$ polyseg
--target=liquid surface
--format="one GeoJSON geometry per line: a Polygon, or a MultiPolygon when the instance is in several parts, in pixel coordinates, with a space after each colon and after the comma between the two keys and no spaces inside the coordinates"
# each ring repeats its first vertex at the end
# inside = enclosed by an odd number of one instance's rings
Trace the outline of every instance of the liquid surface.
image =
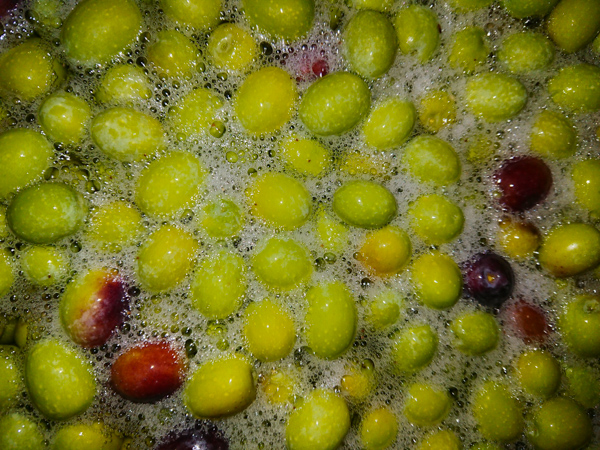
{"type": "MultiPolygon", "coordinates": [[[[598,379],[598,358],[581,356],[568,349],[557,326],[561,305],[581,294],[596,294],[600,285],[595,270],[560,280],[541,267],[536,252],[508,253],[499,236],[509,219],[534,225],[542,237],[558,224],[573,222],[596,224],[599,217],[576,202],[570,170],[576,162],[598,157],[598,113],[567,114],[577,133],[577,150],[569,157],[555,160],[533,152],[529,144],[533,123],[542,110],[560,111],[548,93],[548,80],[563,67],[582,61],[597,65],[599,58],[590,45],[573,55],[558,51],[547,68],[516,76],[527,91],[526,105],[514,118],[489,123],[475,117],[467,105],[466,86],[471,77],[454,68],[448,56],[457,31],[474,24],[482,28],[490,51],[477,72],[509,72],[496,56],[504,38],[523,31],[545,31],[543,19],[514,19],[499,4],[459,15],[444,1],[420,1],[438,17],[440,46],[422,63],[417,55],[398,52],[388,73],[367,82],[372,110],[390,98],[414,103],[417,123],[404,142],[382,151],[367,145],[362,133],[364,118],[347,132],[326,137],[312,133],[303,122],[293,88],[301,99],[311,84],[327,73],[352,71],[342,52],[344,29],[359,10],[343,2],[317,1],[314,23],[307,36],[285,43],[249,26],[239,1],[224,0],[219,19],[237,25],[256,41],[259,51],[246,70],[223,70],[214,65],[208,51],[210,33],[176,26],[152,0],[136,2],[142,14],[142,33],[128,49],[110,62],[83,68],[68,63],[57,25],[66,19],[76,2],[62,2],[44,25],[34,3],[26,2],[3,19],[0,52],[15,46],[37,33],[49,46],[49,52],[66,67],[66,79],[52,90],[71,92],[86,102],[93,118],[115,104],[98,102],[99,84],[109,68],[119,63],[140,68],[151,94],[128,105],[161,124],[166,132],[152,143],[155,155],[129,158],[101,151],[88,122],[79,144],[64,144],[49,137],[54,147],[50,166],[37,182],[65,182],[83,195],[91,211],[123,201],[141,215],[140,227],[125,228],[124,235],[134,237],[115,247],[101,245],[88,217],[78,233],[51,243],[68,259],[69,273],[55,285],[36,286],[23,274],[26,251],[32,246],[7,229],[2,244],[14,269],[15,281],[0,303],[5,323],[20,321],[28,324],[28,342],[15,355],[22,375],[28,350],[38,340],[51,337],[75,346],[61,319],[58,305],[73,281],[92,270],[108,269],[127,285],[129,305],[125,320],[100,347],[77,348],[92,365],[98,391],[90,407],[66,423],[90,423],[99,420],[128,439],[132,449],[154,448],[165,439],[204,425],[185,407],[183,391],[192,374],[208,360],[237,353],[247,357],[257,384],[256,399],[233,416],[212,421],[233,448],[282,448],[289,414],[316,388],[338,393],[349,406],[351,427],[341,447],[361,449],[360,424],[369,412],[385,406],[396,416],[400,430],[391,448],[417,448],[426,435],[437,429],[454,431],[465,447],[485,441],[473,415],[474,394],[489,380],[504,383],[519,403],[526,421],[544,400],[523,390],[516,369],[519,354],[540,347],[560,361],[562,380],[553,396],[572,396],[565,373],[572,367],[587,366],[598,379]],[[456,300],[438,309],[419,299],[412,266],[421,255],[434,251],[448,255],[463,272],[476,255],[491,251],[503,257],[511,266],[515,283],[486,303],[462,288],[456,300]],[[169,341],[185,361],[187,373],[181,389],[154,404],[137,403],[121,397],[110,385],[111,366],[121,354],[139,343],[169,341]],[[408,141],[431,132],[418,118],[423,98],[435,91],[445,91],[456,104],[455,116],[434,135],[450,144],[458,156],[460,171],[457,182],[421,182],[403,157],[408,141]],[[250,130],[235,103],[245,78],[264,67],[277,67],[289,74],[294,106],[277,131],[250,130]],[[310,349],[308,340],[319,333],[305,322],[311,301],[311,287],[331,282],[343,282],[355,306],[356,328],[348,350],[310,349]],[[250,304],[269,298],[284,308],[295,328],[294,349],[279,361],[253,357],[244,336],[245,313],[250,304]],[[541,157],[551,172],[553,186],[522,212],[504,211],[496,175],[507,159],[525,156],[541,157]],[[352,219],[335,213],[334,194],[345,183],[356,180],[375,181],[394,195],[398,210],[373,226],[353,226],[352,219]],[[411,210],[419,196],[438,194],[460,207],[465,221],[460,235],[451,230],[433,243],[414,229],[411,210]],[[287,284],[271,290],[262,273],[251,268],[268,237],[295,241],[306,249],[307,266],[289,268],[287,284]],[[440,341],[430,363],[414,373],[397,373],[393,349],[399,332],[428,323],[440,341]],[[185,76],[166,76],[152,63],[149,49],[163,30],[176,29],[186,36],[198,57],[185,76]],[[411,254],[387,275],[368,262],[367,230],[389,224],[407,232],[411,254]],[[153,284],[150,273],[137,269],[154,232],[162,233],[160,242],[179,238],[189,252],[181,266],[169,265],[178,280],[171,285],[153,284]],[[497,346],[480,354],[459,350],[455,320],[475,311],[488,311],[498,325],[497,346]],[[404,411],[412,384],[432,384],[450,396],[450,405],[441,421],[420,426],[411,424],[404,411]],[[171,127],[174,104],[199,87],[209,90],[214,107],[201,134],[177,131],[171,127]],[[200,161],[172,191],[168,180],[159,178],[154,189],[148,180],[153,160],[171,151],[188,152],[200,161]],[[316,140],[324,149],[312,149],[320,165],[301,174],[284,157],[284,145],[293,138],[316,140]],[[268,172],[281,172],[305,186],[291,188],[293,196],[254,187],[268,172]],[[373,326],[373,302],[391,292],[400,317],[380,327],[373,326]],[[338,224],[347,221],[338,244],[328,248],[318,232],[324,216],[338,224]],[[363,396],[351,396],[343,377],[364,371],[369,368],[371,387],[363,396]],[[283,403],[269,402],[273,381],[283,374],[292,380],[289,394],[283,403]],[[220,299],[229,296],[203,316],[194,296],[203,288],[220,299]],[[245,269],[210,262],[223,250],[240,258],[245,269]],[[217,210],[233,220],[213,226],[206,212],[217,210]],[[282,210],[258,208],[255,203],[281,197],[282,210]],[[236,285],[230,290],[211,280],[200,286],[197,273],[236,285]],[[166,237],[165,227],[178,228],[182,235],[166,237]],[[139,180],[144,178],[144,198],[139,198],[139,180]],[[530,321],[522,325],[523,301],[530,321]],[[183,191],[188,186],[201,186],[192,194],[183,191]],[[523,336],[523,330],[533,330],[532,337],[523,336]]],[[[6,111],[0,132],[19,127],[41,131],[39,112],[45,94],[29,101],[6,97],[1,104],[6,111]]],[[[25,392],[10,410],[22,413],[37,423],[50,444],[63,423],[45,419],[25,392]]],[[[506,448],[534,448],[520,431],[506,448]]],[[[393,20],[404,5],[397,0],[385,15],[393,20]]],[[[597,405],[584,405],[598,431],[597,405]]],[[[255,88],[265,97],[280,85],[255,88]]],[[[495,290],[493,282],[479,290],[495,290]]],[[[13,193],[2,202],[9,207],[13,193]]]]}

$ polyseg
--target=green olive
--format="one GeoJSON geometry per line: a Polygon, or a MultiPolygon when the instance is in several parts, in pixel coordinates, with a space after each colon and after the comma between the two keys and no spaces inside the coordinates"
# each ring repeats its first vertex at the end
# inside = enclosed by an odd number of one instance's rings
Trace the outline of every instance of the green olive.
{"type": "Polygon", "coordinates": [[[479,431],[484,438],[491,440],[503,442],[509,442],[518,438],[521,434],[524,427],[524,421],[522,415],[521,408],[518,402],[511,394],[507,387],[493,381],[487,381],[475,394],[472,403],[473,415],[478,425],[479,431]]]}
{"type": "Polygon", "coordinates": [[[239,120],[248,133],[257,134],[270,133],[278,130],[291,119],[297,98],[296,83],[285,70],[275,67],[265,67],[249,75],[239,89],[235,105],[235,110],[239,120]]]}
{"type": "Polygon", "coordinates": [[[244,312],[244,327],[243,332],[250,352],[254,357],[263,362],[276,361],[286,357],[292,350],[296,341],[296,331],[294,322],[290,314],[287,310],[271,300],[266,299],[259,302],[252,303],[244,312]]]}
{"type": "Polygon", "coordinates": [[[387,73],[394,61],[396,55],[397,45],[396,32],[393,25],[385,15],[375,11],[361,11],[352,18],[345,28],[343,39],[343,52],[351,68],[360,75],[368,79],[376,79],[387,73]]]}
{"type": "Polygon", "coordinates": [[[196,71],[198,63],[198,51],[193,42],[180,32],[172,30],[166,30],[158,33],[155,41],[148,47],[147,54],[147,59],[159,76],[173,78],[191,78],[196,71]]]}
{"type": "Polygon", "coordinates": [[[275,290],[289,290],[295,288],[302,282],[309,278],[312,273],[312,265],[306,248],[292,239],[288,239],[273,237],[264,242],[259,247],[259,251],[253,256],[252,267],[254,272],[258,279],[269,288],[275,290]]]}
{"type": "Polygon", "coordinates": [[[439,310],[448,309],[455,305],[462,293],[462,275],[458,266],[449,256],[437,252],[424,254],[415,260],[412,267],[412,280],[416,293],[417,298],[428,307],[439,310]]]}
{"type": "Polygon", "coordinates": [[[572,53],[582,49],[592,42],[600,30],[600,4],[595,0],[561,0],[552,12],[548,18],[547,27],[549,35],[559,48],[568,53],[572,53]]]}
{"type": "Polygon", "coordinates": [[[362,133],[365,143],[370,146],[380,149],[387,149],[399,146],[409,137],[414,127],[416,113],[414,105],[410,101],[399,100],[392,98],[386,100],[372,109],[362,128],[362,133]]]}
{"type": "Polygon", "coordinates": [[[361,9],[373,10],[383,12],[389,11],[395,1],[391,0],[351,0],[352,5],[354,8],[361,9]]]}
{"type": "Polygon", "coordinates": [[[0,92],[9,96],[14,96],[26,101],[30,101],[48,92],[54,87],[61,83],[65,76],[65,71],[63,67],[45,48],[41,40],[33,38],[0,54],[0,92]]]}
{"type": "Polygon", "coordinates": [[[453,240],[459,236],[463,230],[464,218],[461,208],[444,197],[436,194],[419,197],[410,208],[409,213],[411,217],[411,225],[414,233],[416,234],[427,243],[437,245],[449,242],[453,240]]]}
{"type": "Polygon", "coordinates": [[[169,111],[168,117],[172,128],[175,133],[189,139],[199,136],[205,135],[214,121],[218,110],[223,107],[223,101],[209,90],[201,88],[198,88],[180,99],[169,111]]]}
{"type": "Polygon", "coordinates": [[[256,383],[254,379],[252,366],[246,358],[239,355],[235,355],[222,356],[203,363],[198,368],[191,376],[183,393],[183,399],[185,404],[195,417],[215,419],[236,414],[244,410],[256,399],[256,383]]]}
{"type": "Polygon", "coordinates": [[[545,157],[556,159],[563,159],[571,156],[576,152],[578,147],[577,130],[569,120],[563,115],[554,111],[544,110],[537,116],[531,130],[530,139],[530,148],[535,152],[545,157]]]}
{"type": "Polygon", "coordinates": [[[62,24],[60,16],[60,0],[36,0],[31,4],[33,14],[34,14],[37,21],[46,29],[58,29],[62,24]]]}
{"type": "Polygon", "coordinates": [[[54,420],[64,420],[83,413],[92,403],[96,394],[96,382],[90,362],[77,352],[59,341],[52,339],[40,341],[30,348],[27,356],[25,368],[25,378],[29,394],[36,407],[48,418],[54,420]]]}
{"type": "Polygon", "coordinates": [[[536,448],[548,450],[565,450],[583,448],[593,438],[593,430],[591,421],[583,409],[571,399],[558,397],[548,400],[535,411],[526,432],[528,439],[536,448]]]}
{"type": "Polygon", "coordinates": [[[94,118],[91,125],[91,134],[94,141],[105,154],[120,161],[139,161],[153,155],[165,147],[165,135],[162,124],[156,118],[132,108],[120,107],[113,107],[103,111],[94,118]]]}
{"type": "Polygon", "coordinates": [[[272,172],[262,174],[257,178],[247,192],[248,201],[253,214],[264,221],[269,226],[286,230],[292,230],[301,226],[305,223],[312,211],[312,198],[309,192],[301,182],[284,174],[272,172]]]}
{"type": "Polygon", "coordinates": [[[14,128],[0,134],[0,198],[4,198],[11,193],[25,187],[42,176],[43,172],[49,167],[53,157],[53,150],[52,146],[43,135],[32,130],[21,128],[14,128]]]}
{"type": "Polygon", "coordinates": [[[180,24],[189,26],[201,31],[205,31],[217,25],[219,21],[222,4],[222,0],[196,0],[192,1],[186,0],[160,0],[160,4],[167,16],[180,24]]]}
{"type": "Polygon", "coordinates": [[[10,228],[17,237],[31,243],[40,244],[49,244],[76,233],[82,226],[88,212],[87,204],[82,195],[68,185],[60,183],[41,183],[22,190],[12,200],[7,210],[7,220],[10,228]]]}
{"type": "Polygon", "coordinates": [[[600,263],[600,232],[593,225],[578,223],[555,226],[545,238],[539,251],[539,262],[548,272],[557,277],[569,277],[579,274],[595,267],[600,263]]]}
{"type": "Polygon", "coordinates": [[[461,165],[457,155],[451,144],[437,137],[425,135],[421,135],[411,140],[406,147],[404,153],[402,161],[407,167],[410,174],[417,178],[422,182],[442,186],[454,183],[459,179],[461,171],[461,165]]]}
{"type": "Polygon", "coordinates": [[[477,68],[481,66],[485,63],[490,52],[489,46],[485,39],[485,33],[483,29],[479,27],[468,27],[455,33],[452,48],[449,54],[448,59],[451,66],[461,70],[464,74],[471,74],[475,72],[477,68]]]}
{"type": "Polygon", "coordinates": [[[43,436],[38,426],[33,420],[22,414],[17,412],[13,412],[5,415],[0,419],[0,447],[4,450],[44,450],[46,447],[43,436]]]}
{"type": "Polygon", "coordinates": [[[193,206],[198,197],[199,187],[204,180],[205,172],[202,165],[196,156],[190,152],[179,152],[175,151],[151,162],[141,173],[136,183],[135,197],[136,203],[142,212],[150,216],[167,218],[172,217],[184,209],[193,206]]]}
{"type": "Polygon", "coordinates": [[[257,55],[258,51],[258,47],[255,40],[247,31],[236,25],[229,23],[224,23],[216,28],[210,36],[207,48],[209,54],[215,67],[235,71],[242,71],[248,69],[257,55]]]}
{"type": "Polygon", "coordinates": [[[77,144],[85,137],[87,125],[91,116],[91,110],[87,103],[82,99],[70,93],[64,92],[59,92],[51,95],[45,99],[40,106],[39,113],[39,121],[42,128],[47,135],[54,141],[66,144],[77,144]]]}
{"type": "Polygon", "coordinates": [[[399,10],[395,19],[395,25],[400,49],[403,54],[414,54],[422,64],[431,59],[439,44],[440,38],[440,32],[438,19],[435,13],[430,9],[424,6],[416,5],[411,5],[399,10]]]}
{"type": "Polygon", "coordinates": [[[425,324],[410,327],[401,331],[395,336],[391,354],[392,358],[393,369],[401,374],[411,374],[417,372],[430,364],[437,351],[439,339],[435,331],[429,325],[425,324]]]}
{"type": "Polygon", "coordinates": [[[453,125],[456,120],[456,106],[454,96],[445,91],[437,90],[433,90],[422,97],[419,106],[419,120],[422,126],[428,131],[432,133],[438,133],[442,128],[453,125]]]}
{"type": "Polygon", "coordinates": [[[577,296],[574,300],[569,302],[564,305],[558,319],[558,324],[563,340],[568,345],[569,349],[580,356],[590,358],[600,356],[600,297],[589,294],[577,296]]]}
{"type": "Polygon", "coordinates": [[[450,0],[449,2],[452,6],[452,7],[460,12],[464,12],[473,11],[488,7],[492,2],[494,0],[450,0]]]}
{"type": "Polygon", "coordinates": [[[505,253],[515,260],[528,260],[538,248],[541,242],[541,238],[539,230],[531,222],[523,221],[506,216],[501,219],[498,224],[500,226],[496,235],[497,243],[505,253]]]}
{"type": "Polygon", "coordinates": [[[113,252],[117,252],[121,250],[123,246],[128,246],[137,243],[144,230],[141,215],[131,204],[123,201],[115,201],[101,206],[92,210],[88,230],[88,237],[92,240],[94,245],[98,245],[101,249],[113,252]]]}
{"type": "Polygon", "coordinates": [[[222,238],[234,236],[243,228],[244,219],[240,207],[230,199],[220,197],[215,200],[208,203],[202,210],[201,224],[204,229],[211,237],[222,238]]]}
{"type": "Polygon", "coordinates": [[[374,368],[372,364],[368,365],[363,363],[359,368],[354,364],[347,366],[347,367],[341,379],[340,385],[342,393],[352,401],[357,402],[361,402],[365,400],[370,396],[377,385],[374,368]]]}
{"type": "Polygon", "coordinates": [[[9,230],[6,218],[6,208],[0,207],[0,239],[4,239],[9,236],[9,230]]]}
{"type": "Polygon", "coordinates": [[[362,120],[368,113],[371,103],[371,93],[366,83],[358,76],[345,72],[336,72],[328,75],[314,82],[303,95],[299,110],[300,119],[309,130],[316,134],[325,136],[342,134],[350,130],[362,120]]]}
{"type": "MultiPolygon", "coordinates": [[[[15,344],[15,340],[16,330],[19,323],[19,319],[17,317],[5,315],[3,314],[0,318],[0,345],[5,346],[11,346],[15,344]]],[[[1,252],[3,263],[10,263],[9,255],[10,256],[9,252],[6,250],[1,252]]]]}
{"type": "Polygon", "coordinates": [[[150,87],[148,79],[141,67],[130,65],[115,65],[106,71],[95,94],[97,100],[102,103],[131,104],[139,100],[149,99],[152,93],[150,87]]]}
{"type": "Polygon", "coordinates": [[[533,350],[522,353],[519,357],[516,364],[517,376],[521,385],[526,392],[532,395],[544,398],[547,398],[553,395],[559,387],[561,379],[560,366],[554,357],[550,354],[541,350],[533,350]]]}
{"type": "Polygon", "coordinates": [[[245,294],[247,285],[246,274],[246,266],[244,261],[239,255],[222,250],[213,254],[206,258],[199,264],[190,288],[190,296],[193,307],[206,317],[210,319],[224,319],[234,313],[241,307],[245,294]]]}
{"type": "Polygon", "coordinates": [[[332,152],[317,141],[312,139],[301,139],[296,137],[292,137],[281,144],[279,154],[289,167],[301,174],[316,177],[322,176],[330,168],[332,160],[332,152]]]}
{"type": "Polygon", "coordinates": [[[418,447],[418,450],[462,450],[463,447],[461,442],[457,435],[453,432],[448,430],[444,430],[438,431],[426,435],[424,439],[418,447]]]}
{"type": "Polygon", "coordinates": [[[403,301],[398,292],[392,289],[386,289],[374,296],[369,304],[366,320],[377,329],[383,329],[396,323],[400,316],[400,308],[403,302],[403,301]]]}
{"type": "Polygon", "coordinates": [[[523,19],[527,17],[536,16],[542,17],[548,14],[560,0],[502,0],[503,5],[510,15],[516,18],[523,19]]]}
{"type": "Polygon", "coordinates": [[[152,291],[159,292],[167,291],[173,288],[185,278],[191,268],[198,249],[198,244],[192,235],[174,226],[165,225],[148,237],[142,246],[137,257],[137,276],[144,287],[152,291]]]}
{"type": "Polygon", "coordinates": [[[315,10],[314,0],[243,0],[246,17],[250,23],[265,31],[274,38],[279,38],[288,41],[293,41],[307,34],[311,29],[313,25],[315,10]]]}
{"type": "Polygon", "coordinates": [[[398,421],[396,417],[388,408],[382,407],[369,412],[362,420],[360,428],[360,435],[362,444],[366,450],[382,450],[391,447],[395,441],[398,433],[398,421]]]}
{"type": "Polygon", "coordinates": [[[512,73],[526,73],[547,68],[552,63],[555,53],[554,47],[549,39],[544,35],[540,33],[528,32],[522,32],[513,34],[507,37],[502,43],[501,49],[498,53],[498,58],[508,69],[512,73]]]}
{"type": "Polygon", "coordinates": [[[64,427],[57,431],[52,442],[52,448],[58,450],[76,450],[84,448],[88,450],[120,450],[123,440],[119,435],[101,422],[95,422],[90,424],[85,423],[73,424],[64,427]]]}
{"type": "Polygon", "coordinates": [[[573,164],[571,175],[574,189],[575,198],[577,202],[589,210],[595,212],[600,212],[600,160],[596,159],[587,159],[589,160],[578,161],[573,164]]]}
{"type": "Polygon", "coordinates": [[[89,66],[106,63],[133,44],[141,32],[143,23],[142,14],[133,0],[85,0],[78,3],[67,17],[61,29],[61,41],[65,48],[68,57],[84,65],[89,66]]]}
{"type": "Polygon", "coordinates": [[[314,354],[321,358],[328,359],[335,359],[344,353],[353,342],[356,331],[357,313],[354,299],[347,287],[340,282],[318,284],[307,291],[306,297],[308,308],[305,318],[307,343],[314,354]]]}
{"type": "Polygon", "coordinates": [[[33,246],[28,248],[22,256],[21,264],[25,277],[31,282],[40,286],[51,286],[56,284],[65,279],[69,268],[68,261],[63,253],[54,247],[38,246],[33,246]]]}
{"type": "Polygon", "coordinates": [[[7,411],[17,404],[20,394],[23,389],[21,378],[20,369],[17,361],[19,356],[16,347],[5,345],[0,345],[0,407],[3,411],[7,411]]]}
{"type": "Polygon", "coordinates": [[[482,355],[496,348],[500,338],[500,333],[498,325],[492,315],[488,313],[480,311],[476,311],[471,313],[464,313],[452,321],[451,328],[455,340],[455,344],[458,349],[464,353],[470,355],[482,355]]]}
{"type": "Polygon", "coordinates": [[[352,226],[369,229],[380,228],[386,225],[396,216],[397,210],[397,203],[392,193],[385,187],[377,183],[369,181],[357,180],[346,183],[334,193],[333,200],[333,210],[343,221],[352,226]]]}
{"type": "Polygon", "coordinates": [[[335,450],[342,442],[350,428],[350,413],[344,400],[334,393],[321,389],[317,389],[309,394],[298,407],[294,408],[290,414],[286,426],[286,442],[288,450],[310,450],[314,449],[335,450]]]}
{"type": "Polygon", "coordinates": [[[560,107],[570,112],[579,113],[588,113],[600,110],[600,67],[589,64],[582,63],[577,65],[567,66],[562,68],[559,73],[549,80],[548,85],[548,91],[553,101],[560,107]]]}
{"type": "Polygon", "coordinates": [[[443,421],[450,411],[451,405],[451,400],[445,389],[426,384],[416,383],[409,387],[404,407],[404,414],[410,423],[422,427],[435,425],[443,421]]]}
{"type": "Polygon", "coordinates": [[[407,233],[400,228],[393,226],[386,226],[388,227],[368,233],[366,238],[358,253],[357,259],[363,263],[368,269],[372,273],[380,277],[387,277],[392,276],[401,272],[409,260],[412,253],[412,246],[407,233]]]}
{"type": "Polygon", "coordinates": [[[565,368],[565,378],[567,386],[567,393],[580,404],[586,408],[593,408],[600,404],[600,380],[597,372],[590,367],[586,366],[574,366],[565,368]]]}
{"type": "Polygon", "coordinates": [[[315,228],[320,244],[326,249],[330,251],[339,252],[343,251],[348,243],[348,227],[341,223],[322,211],[320,211],[318,215],[315,228]]]}
{"type": "Polygon", "coordinates": [[[516,116],[524,107],[527,101],[527,91],[520,81],[505,74],[493,72],[489,72],[481,75],[476,76],[467,82],[466,91],[466,103],[471,112],[477,116],[488,122],[499,122],[508,120],[516,116]]]}

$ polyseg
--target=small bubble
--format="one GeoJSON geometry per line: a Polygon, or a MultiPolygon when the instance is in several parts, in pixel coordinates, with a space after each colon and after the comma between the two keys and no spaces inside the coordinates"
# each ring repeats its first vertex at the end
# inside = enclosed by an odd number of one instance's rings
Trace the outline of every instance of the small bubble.
{"type": "Polygon", "coordinates": [[[217,138],[221,138],[225,132],[226,130],[224,123],[221,121],[216,121],[211,124],[210,130],[210,134],[214,137],[217,138]]]}
{"type": "Polygon", "coordinates": [[[46,169],[44,173],[44,179],[48,181],[49,180],[57,178],[59,174],[59,169],[55,167],[51,167],[47,169],[46,169]]]}
{"type": "Polygon", "coordinates": [[[272,54],[273,52],[273,48],[269,43],[265,42],[261,42],[260,45],[260,49],[262,54],[266,56],[268,56],[272,54]]]}
{"type": "Polygon", "coordinates": [[[232,151],[228,151],[226,154],[226,160],[230,163],[236,163],[238,160],[239,159],[238,154],[232,151]]]}
{"type": "Polygon", "coordinates": [[[324,254],[324,260],[329,264],[333,264],[335,263],[337,259],[336,255],[330,252],[328,252],[324,254]]]}
{"type": "Polygon", "coordinates": [[[191,358],[195,357],[198,351],[198,350],[196,345],[192,339],[185,340],[185,344],[186,356],[191,359],[191,358]]]}
{"type": "Polygon", "coordinates": [[[131,297],[135,297],[139,296],[141,292],[139,288],[135,286],[134,286],[128,289],[128,295],[131,297]]]}

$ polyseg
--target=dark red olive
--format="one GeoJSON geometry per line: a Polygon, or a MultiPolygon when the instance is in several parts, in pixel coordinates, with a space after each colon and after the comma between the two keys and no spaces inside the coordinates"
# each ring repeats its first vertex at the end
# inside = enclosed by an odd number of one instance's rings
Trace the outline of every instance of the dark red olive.
{"type": "Polygon", "coordinates": [[[149,342],[128,349],[116,359],[111,368],[111,384],[115,391],[125,398],[135,402],[151,403],[175,392],[181,385],[185,378],[185,364],[180,353],[169,342],[149,342]]]}
{"type": "Polygon", "coordinates": [[[503,313],[506,329],[514,334],[528,344],[533,343],[541,343],[546,340],[551,330],[544,312],[539,306],[529,303],[523,300],[520,300],[515,303],[509,305],[503,313]]]}
{"type": "Polygon", "coordinates": [[[500,189],[501,195],[499,202],[506,209],[515,212],[519,212],[527,210],[542,202],[548,195],[552,186],[552,174],[550,169],[541,159],[533,157],[520,157],[506,161],[495,173],[494,178],[500,189]]]}
{"type": "Polygon", "coordinates": [[[16,9],[20,2],[20,0],[0,0],[0,17],[4,17],[5,16],[12,10],[16,9]]]}

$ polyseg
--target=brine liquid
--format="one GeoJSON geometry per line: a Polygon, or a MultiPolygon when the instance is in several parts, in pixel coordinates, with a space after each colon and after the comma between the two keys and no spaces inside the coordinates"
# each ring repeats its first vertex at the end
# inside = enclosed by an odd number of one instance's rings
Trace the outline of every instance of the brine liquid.
{"type": "MultiPolygon", "coordinates": [[[[451,413],[440,427],[454,430],[468,444],[482,441],[470,412],[470,397],[485,378],[503,379],[523,398],[511,368],[514,359],[527,345],[507,329],[497,349],[481,357],[467,357],[453,347],[448,323],[462,312],[479,308],[473,300],[464,297],[450,311],[438,312],[422,306],[414,299],[409,270],[387,280],[370,277],[353,256],[364,238],[365,230],[351,229],[346,249],[333,263],[323,262],[325,250],[319,246],[313,219],[296,231],[280,233],[305,243],[317,264],[310,284],[337,279],[344,281],[355,296],[360,317],[355,344],[341,357],[333,361],[323,361],[306,351],[302,328],[306,306],[303,287],[282,295],[297,321],[298,339],[293,353],[279,363],[254,363],[259,380],[257,400],[246,410],[231,418],[214,421],[229,439],[232,448],[283,448],[285,423],[292,405],[275,406],[267,402],[260,383],[275,369],[286,369],[298,376],[297,395],[304,396],[317,386],[337,390],[347,369],[369,359],[375,364],[377,387],[366,402],[349,402],[354,424],[345,441],[345,448],[359,448],[357,430],[362,416],[372,408],[386,404],[398,415],[400,430],[395,448],[412,448],[428,430],[410,425],[402,413],[407,385],[424,380],[452,390],[454,400],[451,413]],[[393,375],[389,356],[393,333],[405,325],[427,322],[440,334],[439,350],[431,365],[412,378],[393,375]],[[400,321],[384,332],[373,332],[362,319],[369,299],[385,288],[394,288],[404,299],[400,321]]],[[[456,241],[438,247],[460,264],[479,252],[496,248],[496,234],[502,213],[497,206],[491,173],[509,156],[528,154],[528,136],[534,116],[547,106],[553,107],[545,88],[547,79],[563,66],[578,60],[597,62],[589,49],[571,57],[558,53],[550,69],[540,75],[519,77],[530,93],[526,109],[512,121],[491,125],[479,122],[463,108],[465,77],[448,67],[447,56],[454,32],[474,23],[484,28],[493,49],[508,35],[529,28],[543,30],[540,22],[514,20],[499,7],[486,8],[480,12],[456,15],[444,1],[422,0],[437,13],[441,26],[441,44],[434,59],[423,65],[399,52],[392,70],[371,85],[373,104],[392,96],[418,103],[426,92],[442,89],[454,95],[458,106],[456,124],[441,130],[437,135],[453,144],[461,159],[463,170],[460,182],[440,190],[464,209],[466,229],[456,241]],[[477,135],[491,139],[494,149],[489,160],[477,165],[466,161],[467,150],[477,135]]],[[[310,136],[296,116],[281,131],[261,139],[247,136],[234,114],[233,100],[244,76],[221,73],[206,61],[205,70],[187,81],[160,80],[144,62],[146,47],[160,29],[170,27],[155,1],[137,1],[145,19],[145,34],[120,61],[144,66],[153,85],[153,97],[136,107],[162,121],[172,104],[198,85],[210,89],[226,101],[219,115],[227,130],[221,138],[206,136],[193,141],[181,141],[169,134],[169,148],[190,151],[197,155],[209,172],[196,205],[176,224],[195,234],[201,244],[199,259],[215,248],[226,248],[239,254],[248,262],[258,242],[276,233],[249,216],[244,192],[258,173],[287,170],[277,156],[279,143],[291,135],[310,136]],[[232,199],[245,210],[245,227],[235,239],[216,240],[206,236],[199,223],[203,206],[220,196],[232,199]],[[238,161],[228,162],[226,153],[235,152],[238,161]]],[[[180,392],[153,405],[134,404],[119,397],[108,385],[111,363],[125,349],[135,343],[162,338],[176,343],[189,354],[189,374],[207,359],[233,351],[245,352],[241,336],[241,311],[227,320],[208,321],[192,308],[188,299],[190,277],[168,294],[152,295],[138,288],[134,269],[138,247],[125,248],[119,253],[97,252],[82,232],[57,244],[71,256],[72,277],[89,269],[104,267],[116,268],[127,281],[132,294],[130,319],[103,347],[85,351],[94,364],[100,390],[92,407],[71,421],[84,422],[100,419],[133,439],[133,448],[151,448],[168,433],[193,427],[196,422],[183,406],[180,392]]],[[[331,196],[343,182],[357,178],[381,181],[397,197],[399,213],[392,223],[410,232],[407,213],[410,201],[435,190],[411,179],[400,162],[403,147],[387,152],[372,151],[361,142],[359,127],[341,136],[318,139],[335,154],[335,169],[323,177],[303,180],[313,197],[315,208],[331,212],[331,196]],[[340,169],[349,152],[359,152],[373,160],[373,171],[365,173],[340,169]]],[[[310,36],[290,45],[272,41],[255,30],[250,30],[263,50],[252,71],[264,66],[280,66],[298,80],[300,94],[316,79],[311,70],[313,62],[326,61],[330,72],[346,69],[340,49],[343,27],[356,12],[341,1],[322,1],[317,4],[316,20],[310,36]],[[344,12],[338,29],[330,27],[334,7],[344,12]]],[[[119,199],[133,202],[134,182],[145,163],[123,164],[111,159],[96,148],[89,136],[80,147],[56,147],[56,160],[45,178],[73,183],[84,194],[92,207],[119,199]]],[[[580,147],[575,157],[561,162],[550,162],[555,184],[548,199],[523,215],[544,231],[564,220],[590,221],[589,214],[573,205],[569,169],[573,161],[598,155],[597,114],[571,117],[578,129],[580,147]]],[[[20,277],[10,293],[0,300],[0,312],[10,317],[20,316],[30,321],[30,338],[53,336],[68,342],[58,317],[58,302],[65,286],[37,289],[20,277]]],[[[538,268],[533,258],[521,264],[510,260],[516,276],[516,288],[508,304],[524,299],[544,307],[554,325],[557,302],[578,292],[596,292],[598,281],[591,275],[558,283],[538,268]]],[[[88,70],[72,67],[64,87],[87,100],[95,115],[103,109],[92,96],[106,67],[88,70]]],[[[0,44],[2,51],[29,37],[38,27],[27,18],[28,3],[3,20],[4,30],[0,44]]],[[[31,103],[6,103],[10,118],[3,122],[3,128],[22,127],[40,130],[36,120],[39,101],[31,103]]],[[[221,18],[247,28],[240,1],[224,0],[221,18]]],[[[245,301],[258,301],[273,296],[251,274],[245,301]]],[[[544,345],[568,364],[577,361],[555,335],[544,345]]],[[[20,404],[38,418],[49,440],[60,424],[45,421],[25,396],[20,404]]],[[[18,259],[25,246],[10,237],[2,243],[18,259]]],[[[41,36],[56,43],[51,50],[64,60],[58,31],[41,36]]],[[[207,36],[182,29],[205,52],[207,36]]],[[[144,217],[145,239],[162,222],[144,217]]],[[[428,247],[412,234],[413,256],[423,253],[428,247]]],[[[76,2],[69,1],[61,6],[63,20],[76,2]]],[[[491,70],[496,67],[493,54],[488,60],[491,70]]],[[[418,125],[412,135],[426,133],[418,125]]],[[[501,311],[497,317],[501,326],[504,319],[501,311]]],[[[397,1],[394,11],[406,2],[397,1]]],[[[524,402],[526,412],[534,406],[524,402]]]]}

